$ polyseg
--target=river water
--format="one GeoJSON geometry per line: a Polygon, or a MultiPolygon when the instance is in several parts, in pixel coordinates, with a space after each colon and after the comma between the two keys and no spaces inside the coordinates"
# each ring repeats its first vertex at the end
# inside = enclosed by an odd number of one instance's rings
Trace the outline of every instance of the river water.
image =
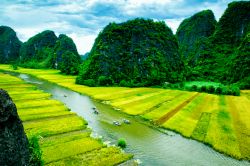
{"type": "Polygon", "coordinates": [[[140,119],[121,113],[118,111],[114,110],[109,106],[96,101],[91,100],[88,96],[85,96],[70,90],[37,78],[23,74],[17,74],[11,73],[21,78],[27,82],[34,84],[40,89],[53,95],[52,98],[59,100],[64,103],[74,112],[88,121],[88,126],[93,130],[93,136],[101,136],[104,142],[108,142],[111,144],[116,144],[119,138],[124,138],[128,145],[125,149],[126,152],[134,154],[134,158],[139,160],[141,163],[140,165],[158,166],[173,165],[197,165],[206,166],[211,165],[215,166],[250,165],[250,163],[246,161],[239,161],[219,153],[208,146],[194,140],[184,138],[180,135],[170,131],[166,134],[155,129],[143,123],[140,119]],[[120,121],[124,118],[130,120],[131,124],[123,124],[119,126],[112,125],[114,120],[120,121]],[[93,107],[97,107],[99,111],[98,115],[93,113],[93,107]]]}

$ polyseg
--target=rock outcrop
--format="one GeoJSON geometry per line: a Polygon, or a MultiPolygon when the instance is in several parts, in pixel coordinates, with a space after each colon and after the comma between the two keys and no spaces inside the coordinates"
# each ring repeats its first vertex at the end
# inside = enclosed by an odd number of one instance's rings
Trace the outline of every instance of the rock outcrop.
{"type": "Polygon", "coordinates": [[[29,163],[29,157],[28,140],[24,132],[24,129],[21,121],[18,116],[16,107],[12,100],[8,94],[5,90],[0,89],[0,165],[3,166],[21,166],[28,165],[29,163]]]}

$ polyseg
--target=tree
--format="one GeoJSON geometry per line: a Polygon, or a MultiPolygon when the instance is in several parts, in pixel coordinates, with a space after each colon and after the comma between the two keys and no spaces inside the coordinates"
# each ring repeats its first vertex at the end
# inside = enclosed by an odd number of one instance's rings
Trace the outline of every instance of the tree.
{"type": "Polygon", "coordinates": [[[62,73],[69,74],[73,75],[78,74],[80,62],[78,56],[73,53],[69,51],[67,51],[63,54],[62,55],[62,59],[60,63],[59,64],[59,69],[62,73]]]}

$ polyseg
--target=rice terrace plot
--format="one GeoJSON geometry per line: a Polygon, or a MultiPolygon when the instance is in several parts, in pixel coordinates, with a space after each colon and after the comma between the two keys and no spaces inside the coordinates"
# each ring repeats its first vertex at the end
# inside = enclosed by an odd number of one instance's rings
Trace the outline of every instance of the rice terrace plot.
{"type": "Polygon", "coordinates": [[[132,155],[121,152],[119,148],[115,147],[108,147],[101,142],[103,141],[90,137],[91,130],[87,128],[87,122],[76,114],[69,111],[67,107],[62,103],[56,100],[50,99],[50,94],[37,90],[36,87],[30,84],[26,83],[20,79],[0,72],[0,88],[7,90],[17,107],[18,113],[23,122],[24,128],[29,140],[34,136],[39,137],[39,144],[42,151],[42,158],[45,165],[73,165],[83,163],[94,163],[97,165],[113,165],[121,163],[132,158],[132,155]]]}
{"type": "MultiPolygon", "coordinates": [[[[32,69],[28,69],[20,68],[14,71],[7,65],[0,65],[0,70],[11,71],[29,74],[41,79],[54,83],[72,90],[92,97],[92,98],[104,101],[123,112],[131,115],[135,115],[147,120],[164,128],[172,130],[177,132],[188,138],[191,138],[208,144],[218,151],[238,159],[243,159],[250,160],[250,104],[249,91],[242,91],[242,96],[229,96],[208,94],[206,93],[192,92],[155,88],[136,88],[114,87],[89,87],[81,85],[76,85],[74,81],[76,77],[63,75],[56,70],[32,69]]],[[[80,123],[80,119],[75,118],[76,123],[72,125],[72,130],[79,130],[79,126],[84,127],[83,123],[80,123]]],[[[76,156],[71,159],[82,158],[81,156],[76,156]]],[[[87,153],[91,156],[94,155],[95,151],[90,152],[94,154],[87,153]]],[[[56,128],[53,132],[60,133],[56,128]]],[[[51,112],[47,111],[46,114],[54,114],[51,112]]],[[[105,154],[106,149],[100,150],[105,154]]],[[[15,84],[18,82],[16,78],[14,78],[15,84]]],[[[62,118],[57,121],[64,121],[64,119],[62,118]]],[[[26,118],[26,114],[20,118],[26,118]]],[[[67,162],[70,161],[66,159],[63,161],[67,162]]],[[[74,117],[74,115],[66,115],[69,116],[74,117]]],[[[96,145],[98,150],[100,147],[96,145]]],[[[14,90],[17,91],[18,87],[14,90]]],[[[27,86],[26,88],[31,88],[27,86]]],[[[20,87],[21,89],[25,87],[20,87]]]]}

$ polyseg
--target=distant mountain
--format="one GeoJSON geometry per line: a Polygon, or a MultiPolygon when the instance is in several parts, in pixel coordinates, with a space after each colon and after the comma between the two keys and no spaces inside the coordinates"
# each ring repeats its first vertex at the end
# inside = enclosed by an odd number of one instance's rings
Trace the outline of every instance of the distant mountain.
{"type": "Polygon", "coordinates": [[[55,62],[59,64],[58,68],[62,68],[60,66],[60,62],[64,61],[63,60],[63,54],[66,54],[64,53],[69,52],[73,54],[76,58],[79,63],[80,63],[81,59],[79,54],[78,54],[76,46],[74,42],[71,38],[64,34],[60,34],[58,38],[54,47],[54,52],[56,55],[55,62]]]}
{"type": "Polygon", "coordinates": [[[16,33],[12,28],[5,26],[0,26],[0,63],[8,63],[12,61],[15,61],[19,59],[19,51],[22,44],[21,42],[16,35],[16,33]]]}
{"type": "Polygon", "coordinates": [[[164,82],[175,82],[182,79],[183,61],[182,63],[181,57],[178,51],[178,43],[170,28],[163,22],[154,22],[153,20],[135,19],[120,24],[112,23],[106,26],[96,39],[88,59],[84,63],[80,76],[78,78],[78,83],[83,83],[84,80],[91,79],[98,81],[98,78],[104,78],[112,80],[109,84],[113,81],[118,84],[122,81],[124,83],[136,85],[155,85],[164,82]]]}
{"type": "Polygon", "coordinates": [[[57,38],[54,32],[49,30],[46,30],[32,37],[26,42],[24,42],[21,48],[20,52],[20,56],[21,62],[25,62],[33,60],[40,62],[44,60],[48,57],[48,52],[50,52],[50,50],[54,48],[55,44],[56,44],[57,38]]]}
{"type": "Polygon", "coordinates": [[[84,61],[88,58],[90,53],[88,52],[83,55],[80,55],[81,59],[84,61]]]}
{"type": "Polygon", "coordinates": [[[71,38],[63,34],[62,34],[57,38],[54,32],[49,30],[46,30],[32,37],[26,42],[22,46],[20,52],[21,65],[25,67],[38,68],[53,68],[60,69],[62,73],[70,74],[74,74],[78,73],[78,68],[81,61],[80,57],[77,51],[76,45],[71,38]]]}

